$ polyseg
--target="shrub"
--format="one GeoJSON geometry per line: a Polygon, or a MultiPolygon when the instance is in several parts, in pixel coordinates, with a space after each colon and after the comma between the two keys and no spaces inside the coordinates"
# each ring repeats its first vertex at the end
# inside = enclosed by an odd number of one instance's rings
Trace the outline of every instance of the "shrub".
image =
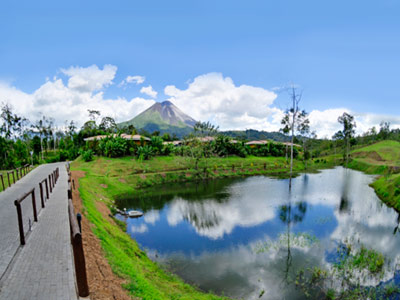
{"type": "Polygon", "coordinates": [[[150,158],[154,154],[153,149],[151,146],[147,145],[143,146],[139,146],[137,150],[137,155],[139,160],[146,160],[150,158]]]}
{"type": "Polygon", "coordinates": [[[127,141],[124,139],[120,137],[108,137],[100,141],[99,145],[99,149],[102,155],[109,157],[120,157],[124,155],[126,153],[127,149],[127,141]]]}
{"type": "Polygon", "coordinates": [[[84,151],[82,153],[82,157],[85,162],[88,162],[93,160],[93,151],[89,149],[90,150],[84,151]]]}
{"type": "Polygon", "coordinates": [[[152,136],[151,138],[150,145],[152,148],[154,153],[157,154],[161,154],[161,153],[163,149],[163,141],[161,137],[157,136],[152,136]]]}

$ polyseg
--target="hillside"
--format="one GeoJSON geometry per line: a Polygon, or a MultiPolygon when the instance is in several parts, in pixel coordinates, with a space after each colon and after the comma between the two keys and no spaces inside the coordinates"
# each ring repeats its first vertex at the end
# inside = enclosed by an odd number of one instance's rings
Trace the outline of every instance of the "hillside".
{"type": "Polygon", "coordinates": [[[390,140],[386,140],[358,149],[352,151],[351,154],[352,158],[359,162],[375,166],[385,166],[400,167],[400,142],[390,140]]]}
{"type": "Polygon", "coordinates": [[[371,185],[375,190],[378,196],[388,205],[395,208],[396,210],[400,212],[400,142],[396,141],[386,140],[358,149],[351,151],[352,160],[349,164],[350,168],[359,170],[368,173],[381,175],[378,179],[371,184],[371,185]]]}
{"type": "Polygon", "coordinates": [[[170,101],[163,101],[165,102],[155,104],[132,119],[117,125],[121,127],[132,125],[136,128],[145,130],[149,132],[159,131],[160,134],[167,133],[181,137],[191,132],[196,122],[193,118],[184,113],[170,101]]]}

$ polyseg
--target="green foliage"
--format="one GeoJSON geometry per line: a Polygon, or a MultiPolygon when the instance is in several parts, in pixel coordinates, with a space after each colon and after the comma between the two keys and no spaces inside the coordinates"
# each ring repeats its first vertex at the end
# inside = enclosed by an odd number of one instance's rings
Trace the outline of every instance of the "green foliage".
{"type": "Polygon", "coordinates": [[[148,145],[144,145],[146,146],[139,146],[137,149],[137,156],[139,160],[144,161],[142,160],[147,160],[153,156],[154,155],[154,151],[152,147],[148,145]]]}
{"type": "Polygon", "coordinates": [[[93,160],[93,151],[89,149],[90,150],[84,151],[82,151],[82,157],[85,162],[88,162],[93,160]]]}
{"type": "Polygon", "coordinates": [[[161,154],[163,149],[163,139],[161,137],[157,136],[152,136],[151,138],[150,145],[152,148],[154,154],[161,154]]]}
{"type": "Polygon", "coordinates": [[[99,148],[102,155],[109,157],[121,157],[125,155],[127,151],[127,141],[119,136],[115,137],[110,136],[99,141],[99,148]]]}
{"type": "Polygon", "coordinates": [[[350,263],[355,267],[359,269],[368,269],[370,273],[376,273],[381,272],[384,264],[385,260],[384,256],[380,253],[372,249],[368,249],[363,246],[362,246],[360,250],[352,257],[350,263]]]}

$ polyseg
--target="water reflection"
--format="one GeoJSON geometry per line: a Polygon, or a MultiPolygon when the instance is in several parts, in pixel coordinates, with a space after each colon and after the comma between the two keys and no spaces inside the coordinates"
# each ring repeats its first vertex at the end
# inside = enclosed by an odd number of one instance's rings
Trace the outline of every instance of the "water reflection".
{"type": "Polygon", "coordinates": [[[227,179],[195,184],[172,185],[147,191],[140,195],[121,196],[117,201],[120,208],[142,209],[145,213],[141,219],[128,219],[128,231],[149,253],[150,257],[159,261],[186,280],[202,288],[238,298],[257,299],[261,291],[266,291],[261,299],[302,299],[303,295],[292,285],[287,285],[301,268],[316,266],[329,269],[333,263],[330,257],[339,244],[350,243],[356,248],[362,245],[379,251],[390,259],[382,278],[365,278],[363,284],[372,285],[391,280],[400,260],[400,242],[398,237],[399,215],[383,205],[369,186],[374,177],[341,168],[326,170],[318,174],[304,175],[293,179],[291,191],[287,187],[287,180],[272,179],[260,176],[242,179],[227,179]]]}

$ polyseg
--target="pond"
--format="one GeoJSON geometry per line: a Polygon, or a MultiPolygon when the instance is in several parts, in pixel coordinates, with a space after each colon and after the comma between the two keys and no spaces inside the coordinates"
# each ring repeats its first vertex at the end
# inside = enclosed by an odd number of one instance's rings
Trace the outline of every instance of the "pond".
{"type": "MultiPolygon", "coordinates": [[[[277,179],[261,176],[233,179],[225,179],[196,183],[173,184],[156,187],[135,195],[121,195],[116,202],[119,207],[144,211],[143,218],[126,219],[128,233],[145,249],[150,257],[188,282],[203,290],[240,299],[304,299],[307,290],[299,284],[299,274],[315,267],[333,274],[344,249],[352,255],[362,248],[373,250],[385,256],[385,263],[380,272],[372,274],[360,269],[351,276],[348,282],[366,287],[399,285],[400,238],[397,232],[399,217],[397,213],[383,204],[369,185],[375,177],[358,172],[338,167],[315,174],[304,174],[293,179],[291,192],[288,187],[288,180],[277,179]]],[[[337,290],[343,283],[332,275],[330,279],[323,282],[325,290],[329,288],[337,290]]],[[[399,299],[394,292],[391,298],[399,299]]],[[[314,289],[311,294],[319,292],[314,289]]]]}

